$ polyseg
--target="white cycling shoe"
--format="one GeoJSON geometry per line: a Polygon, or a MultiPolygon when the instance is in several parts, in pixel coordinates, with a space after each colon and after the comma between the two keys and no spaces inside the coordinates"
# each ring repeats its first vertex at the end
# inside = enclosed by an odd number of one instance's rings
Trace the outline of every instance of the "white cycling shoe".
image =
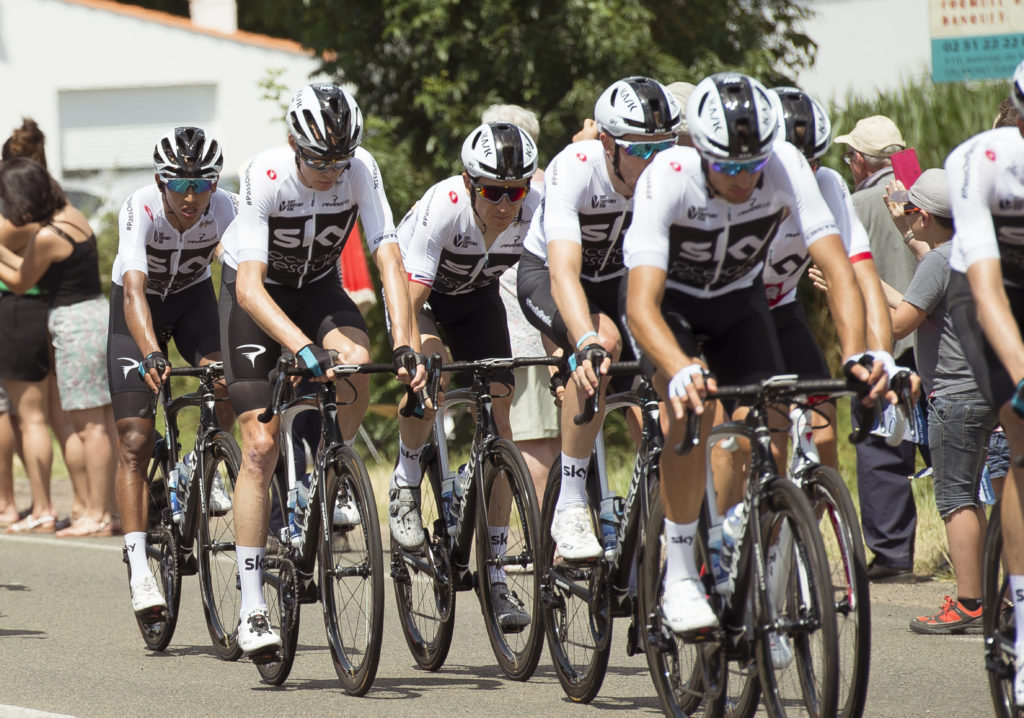
{"type": "Polygon", "coordinates": [[[132,608],[135,614],[142,619],[157,619],[167,612],[167,605],[164,596],[160,593],[158,584],[154,576],[150,574],[138,581],[130,583],[132,608]]]}
{"type": "Polygon", "coordinates": [[[794,656],[792,645],[792,639],[786,635],[781,635],[775,632],[771,632],[768,637],[769,643],[769,650],[772,664],[775,669],[783,669],[787,667],[793,662],[794,656]]]}
{"type": "Polygon", "coordinates": [[[665,625],[676,634],[683,634],[718,626],[717,618],[706,598],[702,584],[696,578],[683,578],[674,581],[665,587],[662,603],[662,616],[665,625]]]}
{"type": "Polygon", "coordinates": [[[279,636],[272,628],[269,621],[269,613],[265,607],[250,610],[247,614],[241,616],[237,631],[238,646],[245,654],[264,653],[276,650],[281,647],[281,640],[279,636]]]}
{"type": "Polygon", "coordinates": [[[361,518],[358,508],[351,496],[345,495],[339,502],[335,504],[333,515],[333,525],[337,527],[354,526],[359,524],[361,518]]]}
{"type": "Polygon", "coordinates": [[[232,502],[225,489],[222,477],[220,471],[215,472],[211,486],[208,508],[211,516],[222,516],[227,514],[232,508],[232,502]]]}
{"type": "Polygon", "coordinates": [[[551,528],[551,535],[556,544],[558,554],[565,560],[574,561],[594,559],[602,555],[604,551],[593,530],[589,512],[585,505],[571,505],[562,510],[556,510],[553,516],[551,528]]]}

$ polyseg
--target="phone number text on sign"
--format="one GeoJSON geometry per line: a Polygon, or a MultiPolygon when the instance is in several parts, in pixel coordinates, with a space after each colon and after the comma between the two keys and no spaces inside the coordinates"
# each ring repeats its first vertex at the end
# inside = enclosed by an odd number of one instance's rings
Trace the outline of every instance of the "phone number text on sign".
{"type": "Polygon", "coordinates": [[[932,39],[932,57],[933,65],[932,78],[934,82],[957,82],[961,81],[1006,78],[1012,76],[1014,70],[1024,57],[1024,34],[1012,34],[967,38],[932,39]]]}

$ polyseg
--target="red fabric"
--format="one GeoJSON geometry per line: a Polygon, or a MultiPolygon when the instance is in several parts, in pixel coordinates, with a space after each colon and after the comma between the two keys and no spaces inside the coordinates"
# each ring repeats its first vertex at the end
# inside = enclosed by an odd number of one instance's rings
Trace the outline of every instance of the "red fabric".
{"type": "Polygon", "coordinates": [[[357,224],[352,230],[344,246],[339,260],[343,283],[343,287],[356,303],[361,305],[365,303],[371,305],[376,303],[376,294],[372,283],[359,229],[357,224]]]}
{"type": "Polygon", "coordinates": [[[873,255],[869,252],[862,252],[850,257],[851,265],[865,260],[873,259],[873,255]]]}

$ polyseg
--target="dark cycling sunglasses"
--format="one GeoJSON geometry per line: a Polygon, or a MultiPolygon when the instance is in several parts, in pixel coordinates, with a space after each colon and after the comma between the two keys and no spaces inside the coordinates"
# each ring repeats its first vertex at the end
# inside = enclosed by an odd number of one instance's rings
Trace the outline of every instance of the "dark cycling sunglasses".
{"type": "Polygon", "coordinates": [[[191,190],[198,194],[204,193],[213,190],[214,181],[204,179],[188,178],[164,179],[164,183],[170,191],[181,194],[186,194],[191,190]]]}
{"type": "Polygon", "coordinates": [[[338,158],[326,158],[308,155],[300,149],[296,149],[296,155],[306,166],[318,172],[324,172],[338,169],[343,170],[348,167],[353,156],[352,154],[338,158]]]}
{"type": "Polygon", "coordinates": [[[479,196],[493,203],[498,203],[503,197],[507,197],[510,202],[515,203],[524,200],[529,191],[529,187],[515,186],[506,186],[504,187],[474,184],[473,188],[479,196]]]}
{"type": "Polygon", "coordinates": [[[724,161],[720,162],[710,161],[710,167],[714,172],[734,176],[742,172],[754,173],[760,171],[766,165],[770,158],[762,158],[764,159],[746,162],[732,162],[724,161]]]}

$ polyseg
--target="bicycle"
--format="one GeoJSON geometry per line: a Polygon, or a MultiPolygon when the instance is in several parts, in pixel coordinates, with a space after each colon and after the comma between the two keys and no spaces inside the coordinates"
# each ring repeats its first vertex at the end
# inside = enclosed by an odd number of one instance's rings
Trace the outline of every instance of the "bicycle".
{"type": "Polygon", "coordinates": [[[982,573],[983,629],[986,667],[996,718],[1022,718],[1024,711],[1015,705],[1014,691],[1016,648],[1016,633],[1014,599],[1009,587],[1009,576],[1003,555],[1003,542],[1001,512],[1001,501],[997,501],[991,512],[984,545],[982,573]]]}
{"type": "MultiPolygon", "coordinates": [[[[337,401],[333,382],[317,383],[314,395],[289,397],[290,377],[311,375],[307,369],[293,367],[290,355],[281,356],[271,376],[272,393],[266,409],[258,418],[265,423],[280,415],[279,439],[284,458],[270,484],[271,526],[282,526],[278,536],[268,535],[262,584],[272,626],[280,633],[282,645],[277,654],[255,661],[262,679],[272,685],[281,685],[290,673],[296,653],[301,605],[321,601],[327,637],[334,669],[345,692],[355,696],[366,694],[375,679],[381,649],[383,625],[383,563],[377,507],[369,476],[359,455],[343,443],[337,423],[338,407],[346,405],[337,401]],[[296,417],[310,410],[320,417],[319,440],[313,459],[307,506],[301,514],[286,498],[291,490],[298,491],[300,480],[295,469],[298,451],[292,429],[296,417]],[[357,521],[341,517],[350,505],[358,511],[357,521]]],[[[395,373],[392,364],[334,365],[335,376],[345,380],[351,374],[395,373]]]]}
{"type": "MultiPolygon", "coordinates": [[[[746,517],[731,553],[731,565],[726,580],[705,569],[701,577],[719,626],[692,635],[677,636],[662,624],[660,604],[664,572],[664,549],[660,530],[648,530],[646,552],[660,559],[644,563],[641,586],[648,631],[648,661],[666,715],[688,715],[706,700],[706,715],[753,715],[761,693],[770,716],[782,716],[800,713],[818,716],[836,715],[839,705],[839,657],[835,599],[828,559],[818,528],[819,520],[805,493],[788,476],[780,475],[772,458],[767,413],[770,404],[789,406],[799,397],[811,394],[841,395],[859,391],[844,380],[800,380],[789,374],[747,386],[719,387],[716,399],[736,399],[751,407],[746,419],[713,426],[707,442],[706,487],[696,544],[698,566],[714,566],[708,546],[711,529],[722,521],[717,507],[711,455],[716,451],[731,454],[748,445],[750,452],[742,504],[746,517]],[[777,657],[773,663],[773,643],[777,657]]],[[[660,526],[664,513],[659,495],[652,504],[650,526],[660,526]]]]}
{"type": "MultiPolygon", "coordinates": [[[[420,550],[407,550],[392,541],[391,572],[402,630],[414,660],[425,670],[435,671],[445,664],[454,628],[456,593],[473,588],[478,594],[490,645],[503,673],[512,680],[527,680],[536,668],[542,648],[542,634],[538,625],[540,594],[537,589],[538,509],[531,476],[515,443],[498,435],[492,411],[491,376],[498,371],[557,362],[553,357],[521,357],[455,362],[443,366],[444,372],[469,372],[472,376],[471,386],[446,392],[443,408],[435,412],[433,434],[420,460],[422,473],[421,508],[425,538],[420,550]],[[454,497],[447,512],[442,499],[445,480],[457,480],[450,468],[444,425],[446,412],[468,403],[475,411],[475,431],[466,468],[469,479],[460,500],[454,497]],[[526,625],[503,623],[495,608],[495,595],[525,611],[530,618],[526,625]],[[504,533],[492,539],[489,526],[507,527],[504,533]],[[471,552],[475,545],[476,574],[469,569],[471,552]]],[[[431,360],[431,383],[436,387],[441,369],[439,356],[431,360]]]]}
{"type": "MultiPolygon", "coordinates": [[[[646,615],[641,612],[634,577],[644,558],[645,535],[653,497],[658,489],[657,461],[662,449],[663,439],[659,422],[658,397],[648,380],[641,375],[636,389],[609,395],[605,400],[606,414],[616,409],[637,407],[641,409],[641,436],[626,497],[616,501],[615,548],[592,561],[568,562],[555,557],[555,544],[549,533],[561,487],[561,468],[558,462],[552,467],[544,495],[542,525],[545,529],[540,582],[548,647],[562,689],[573,702],[588,703],[597,695],[605,677],[610,650],[613,618],[631,617],[626,643],[627,654],[631,656],[646,650],[646,615]]],[[[587,495],[593,526],[599,527],[598,508],[610,495],[600,433],[587,471],[587,495]]],[[[639,361],[611,363],[607,376],[640,374],[639,361]]],[[[596,395],[573,420],[579,425],[590,421],[596,413],[596,395]]],[[[691,421],[689,431],[696,436],[695,424],[691,421]]]]}
{"type": "MultiPolygon", "coordinates": [[[[242,655],[236,640],[238,617],[237,603],[233,614],[224,612],[218,605],[227,598],[216,591],[214,576],[218,569],[216,558],[220,525],[233,530],[233,510],[210,511],[210,493],[215,477],[219,477],[230,506],[240,461],[240,451],[232,435],[218,425],[215,410],[215,384],[223,375],[222,363],[216,362],[197,367],[172,367],[170,376],[196,377],[201,382],[197,391],[172,398],[168,381],[164,383],[151,405],[154,419],[158,405],[164,406],[165,436],[156,435],[154,450],[147,473],[149,492],[149,523],[146,552],[150,567],[163,591],[167,606],[166,612],[155,622],[136,618],[145,643],[151,650],[162,651],[169,645],[178,617],[182,576],[199,573],[204,612],[209,632],[217,657],[234,661],[242,655]],[[170,475],[179,462],[180,449],[178,415],[183,409],[199,407],[199,421],[194,449],[197,464],[189,476],[179,478],[178,491],[182,512],[179,521],[175,521],[171,510],[170,475]],[[195,550],[198,535],[198,561],[195,550]]],[[[122,559],[128,563],[126,549],[122,559]]]]}

